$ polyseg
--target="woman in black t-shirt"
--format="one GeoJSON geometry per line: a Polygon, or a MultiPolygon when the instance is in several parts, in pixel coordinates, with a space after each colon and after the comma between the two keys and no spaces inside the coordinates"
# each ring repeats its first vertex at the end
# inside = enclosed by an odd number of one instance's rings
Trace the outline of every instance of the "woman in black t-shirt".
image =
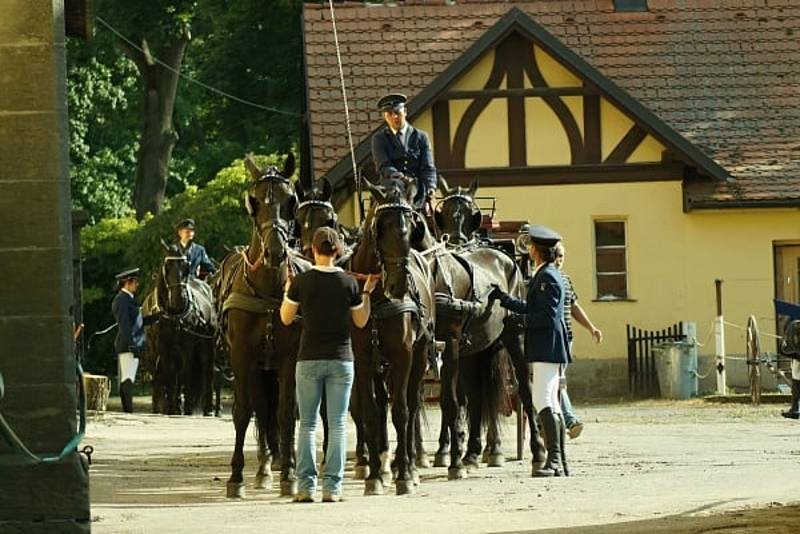
{"type": "Polygon", "coordinates": [[[287,325],[291,323],[300,308],[303,318],[303,326],[296,370],[296,391],[300,420],[298,440],[298,461],[299,491],[294,500],[301,502],[313,502],[317,484],[315,431],[323,390],[326,394],[327,415],[330,433],[323,477],[323,502],[335,502],[341,500],[343,475],[346,458],[346,427],[349,399],[354,376],[353,356],[350,333],[351,323],[362,329],[370,317],[370,302],[368,295],[377,284],[377,278],[369,277],[361,292],[356,281],[333,263],[343,249],[338,235],[332,228],[322,227],[315,232],[312,242],[315,265],[311,270],[300,274],[293,280],[287,280],[286,292],[280,311],[282,322],[287,325]]]}

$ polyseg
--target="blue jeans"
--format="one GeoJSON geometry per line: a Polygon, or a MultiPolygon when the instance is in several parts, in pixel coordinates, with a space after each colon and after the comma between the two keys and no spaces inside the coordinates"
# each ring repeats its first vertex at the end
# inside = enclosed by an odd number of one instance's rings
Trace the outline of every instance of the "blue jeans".
{"type": "MultiPolygon", "coordinates": [[[[561,378],[562,382],[561,384],[560,397],[561,410],[563,415],[565,424],[568,429],[579,421],[573,410],[573,408],[568,393],[566,385],[566,366],[564,366],[563,374],[561,378]]],[[[570,351],[572,346],[572,342],[570,342],[570,351]]]]}
{"type": "Polygon", "coordinates": [[[346,459],[346,443],[347,417],[350,393],[354,378],[354,361],[330,360],[308,360],[296,362],[296,391],[299,413],[300,425],[297,444],[299,491],[311,494],[315,492],[317,484],[316,455],[316,426],[320,408],[323,389],[326,393],[327,415],[329,427],[329,437],[323,477],[323,491],[339,495],[342,491],[342,484],[346,459]]]}

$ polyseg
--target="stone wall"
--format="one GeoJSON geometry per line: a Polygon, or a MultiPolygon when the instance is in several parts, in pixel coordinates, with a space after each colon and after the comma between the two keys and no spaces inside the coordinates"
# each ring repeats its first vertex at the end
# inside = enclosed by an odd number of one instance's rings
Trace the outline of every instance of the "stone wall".
{"type": "MultiPolygon", "coordinates": [[[[0,410],[25,444],[37,454],[57,454],[76,432],[76,394],[70,306],[73,300],[72,255],[65,72],[65,44],[62,0],[3,0],[0,4],[0,229],[0,345],[0,368],[6,383],[5,397],[0,403],[0,410]]],[[[80,456],[74,452],[58,463],[33,466],[14,465],[19,457],[0,441],[0,532],[89,532],[88,472],[80,456]]]]}

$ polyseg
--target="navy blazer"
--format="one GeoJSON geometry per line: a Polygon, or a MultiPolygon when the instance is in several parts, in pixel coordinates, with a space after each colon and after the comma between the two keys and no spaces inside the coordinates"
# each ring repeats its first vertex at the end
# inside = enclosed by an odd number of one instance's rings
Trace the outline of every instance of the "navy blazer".
{"type": "Polygon", "coordinates": [[[210,274],[213,274],[216,270],[207,253],[203,245],[191,242],[186,249],[181,248],[190,265],[190,272],[193,276],[197,276],[198,272],[198,267],[202,266],[202,268],[210,274]]]}
{"type": "Polygon", "coordinates": [[[145,343],[144,321],[139,307],[134,298],[126,292],[120,290],[115,297],[112,303],[112,312],[117,322],[118,328],[114,346],[116,353],[132,352],[136,354],[143,351],[145,343]]]}
{"type": "Polygon", "coordinates": [[[567,293],[561,272],[551,262],[538,270],[530,282],[525,302],[505,294],[499,299],[502,306],[512,311],[526,316],[525,352],[528,362],[544,362],[566,364],[571,362],[571,357],[567,331],[564,318],[564,303],[567,293]]]}
{"type": "Polygon", "coordinates": [[[377,171],[382,179],[390,178],[395,174],[399,173],[417,178],[418,188],[417,195],[414,200],[415,205],[420,206],[429,190],[435,190],[437,183],[437,176],[430,142],[427,134],[423,130],[418,130],[408,123],[405,139],[405,148],[387,125],[373,135],[372,140],[372,157],[377,171]]]}

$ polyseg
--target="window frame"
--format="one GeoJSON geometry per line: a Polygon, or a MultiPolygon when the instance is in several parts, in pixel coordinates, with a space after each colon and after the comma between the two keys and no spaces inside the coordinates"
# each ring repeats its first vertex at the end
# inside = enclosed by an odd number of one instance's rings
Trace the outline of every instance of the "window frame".
{"type": "Polygon", "coordinates": [[[630,280],[628,218],[625,216],[600,216],[592,218],[593,269],[594,289],[594,302],[615,302],[634,301],[631,297],[630,280]],[[624,245],[598,245],[597,240],[597,223],[622,223],[623,229],[624,245]],[[606,271],[600,272],[598,269],[598,251],[603,250],[624,250],[624,271],[606,271]],[[600,276],[619,276],[624,274],[625,286],[625,296],[601,296],[599,291],[600,289],[600,276]]]}

